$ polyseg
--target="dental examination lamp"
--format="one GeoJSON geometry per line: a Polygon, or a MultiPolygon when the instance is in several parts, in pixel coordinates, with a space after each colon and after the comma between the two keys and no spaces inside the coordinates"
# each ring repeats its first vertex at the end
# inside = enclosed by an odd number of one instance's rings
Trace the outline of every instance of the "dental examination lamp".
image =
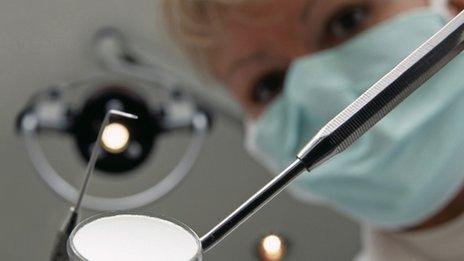
{"type": "Polygon", "coordinates": [[[134,260],[126,253],[134,253],[141,260],[202,260],[203,253],[208,251],[271,200],[304,171],[311,171],[345,150],[453,59],[464,50],[464,12],[461,13],[370,88],[323,127],[298,154],[294,162],[252,196],[216,226],[200,238],[194,231],[178,221],[141,215],[115,214],[94,217],[83,222],[74,229],[68,242],[68,252],[73,260],[134,260]],[[146,245],[132,244],[126,249],[128,236],[135,241],[144,242],[146,245]],[[111,240],[110,244],[104,240],[111,240]]]}
{"type": "Polygon", "coordinates": [[[183,154],[174,168],[162,180],[145,190],[132,195],[116,198],[85,195],[81,207],[96,210],[126,210],[140,207],[150,203],[165,195],[180,183],[191,169],[199,154],[211,125],[211,115],[207,109],[181,90],[135,80],[129,80],[118,75],[98,75],[73,82],[49,88],[34,95],[17,117],[17,130],[23,140],[29,157],[40,178],[56,193],[69,202],[75,202],[78,196],[77,188],[69,183],[56,171],[47,158],[39,141],[39,136],[47,134],[64,135],[72,137],[82,160],[88,162],[105,113],[110,110],[124,111],[138,116],[138,121],[128,121],[121,118],[106,126],[102,133],[102,150],[94,167],[106,176],[124,176],[143,165],[154,150],[157,140],[163,139],[163,135],[178,132],[187,133],[192,136],[183,154]]]}

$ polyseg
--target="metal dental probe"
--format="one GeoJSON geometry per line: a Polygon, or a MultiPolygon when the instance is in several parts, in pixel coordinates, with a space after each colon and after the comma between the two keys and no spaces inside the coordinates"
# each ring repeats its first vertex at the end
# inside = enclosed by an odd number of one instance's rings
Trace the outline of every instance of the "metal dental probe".
{"type": "Polygon", "coordinates": [[[57,232],[55,243],[51,257],[50,261],[62,261],[69,260],[66,247],[67,245],[67,241],[72,231],[76,226],[78,221],[79,211],[90,177],[94,171],[96,162],[98,158],[101,148],[101,142],[103,131],[113,117],[117,116],[130,119],[137,119],[137,116],[127,113],[115,110],[111,110],[106,113],[102,123],[100,127],[98,135],[95,143],[92,149],[92,151],[86,170],[85,176],[80,190],[78,196],[77,200],[74,206],[70,207],[68,216],[60,230],[57,232]]]}
{"type": "Polygon", "coordinates": [[[256,193],[215,227],[201,238],[202,247],[205,252],[209,250],[237,227],[251,216],[280,192],[304,170],[310,171],[346,149],[387,114],[458,55],[464,49],[464,12],[462,12],[381,79],[322,128],[300,152],[297,156],[297,160],[256,193]]]}

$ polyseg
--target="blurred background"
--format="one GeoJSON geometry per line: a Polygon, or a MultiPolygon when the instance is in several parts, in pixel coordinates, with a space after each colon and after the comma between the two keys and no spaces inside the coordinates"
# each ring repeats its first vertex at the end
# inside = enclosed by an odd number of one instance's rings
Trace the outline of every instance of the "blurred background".
{"type": "MultiPolygon", "coordinates": [[[[0,205],[2,209],[0,219],[0,253],[3,260],[48,260],[55,235],[67,212],[69,204],[54,193],[40,180],[30,162],[21,139],[15,132],[15,118],[32,95],[38,91],[53,84],[73,81],[97,73],[106,73],[98,64],[92,49],[92,40],[96,31],[104,26],[115,26],[159,53],[173,52],[173,61],[178,58],[155,17],[159,9],[158,0],[102,0],[98,1],[44,0],[3,0],[0,9],[0,117],[0,163],[3,168],[0,177],[0,205]]],[[[202,235],[269,180],[271,176],[248,156],[242,148],[242,127],[229,118],[216,114],[214,126],[193,169],[183,181],[168,195],[141,209],[155,215],[172,216],[190,225],[202,235]]],[[[288,248],[287,253],[283,260],[350,260],[357,252],[359,245],[358,227],[351,221],[328,209],[300,203],[287,194],[283,193],[206,255],[204,260],[258,260],[258,243],[264,236],[274,233],[282,235],[288,248]]],[[[156,182],[176,164],[189,138],[188,133],[179,133],[160,138],[157,142],[147,161],[133,173],[117,176],[98,174],[91,182],[89,193],[107,196],[119,196],[144,189],[150,184],[156,182]]],[[[78,185],[82,177],[85,165],[77,151],[73,139],[64,135],[47,135],[40,139],[47,155],[54,167],[73,184],[78,185]]],[[[179,73],[189,72],[184,63],[172,62],[179,65],[176,69],[179,73]]],[[[97,211],[83,211],[84,218],[91,215],[97,211]]]]}

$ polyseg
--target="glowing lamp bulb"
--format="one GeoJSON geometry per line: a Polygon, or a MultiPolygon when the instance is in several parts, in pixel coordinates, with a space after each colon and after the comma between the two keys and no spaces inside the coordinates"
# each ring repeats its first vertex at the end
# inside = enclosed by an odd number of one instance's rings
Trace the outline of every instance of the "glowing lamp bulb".
{"type": "Polygon", "coordinates": [[[284,240],[280,237],[276,235],[267,235],[260,241],[259,250],[262,260],[269,261],[281,261],[285,253],[285,245],[284,240]]]}
{"type": "Polygon", "coordinates": [[[105,127],[103,131],[101,140],[103,148],[107,151],[111,153],[119,153],[123,151],[127,148],[129,144],[130,134],[128,128],[123,125],[119,123],[111,123],[105,127]]]}

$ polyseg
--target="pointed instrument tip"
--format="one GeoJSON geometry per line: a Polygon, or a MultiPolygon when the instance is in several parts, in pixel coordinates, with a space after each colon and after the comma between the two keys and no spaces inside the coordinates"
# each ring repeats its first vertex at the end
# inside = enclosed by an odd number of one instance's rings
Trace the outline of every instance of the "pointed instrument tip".
{"type": "Polygon", "coordinates": [[[135,115],[130,113],[124,112],[117,110],[111,110],[108,112],[111,116],[114,115],[121,116],[127,118],[134,119],[138,119],[138,116],[135,115]]]}

